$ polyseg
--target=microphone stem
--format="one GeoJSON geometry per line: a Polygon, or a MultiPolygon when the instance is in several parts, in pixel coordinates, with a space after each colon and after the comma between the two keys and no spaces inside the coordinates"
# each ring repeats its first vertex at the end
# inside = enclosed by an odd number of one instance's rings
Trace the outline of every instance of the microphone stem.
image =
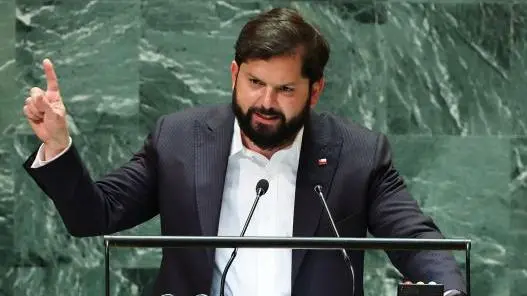
{"type": "MultiPolygon", "coordinates": [[[[324,196],[322,192],[322,188],[320,185],[316,185],[318,186],[315,186],[315,192],[319,195],[321,202],[323,205],[325,209],[325,211],[330,221],[332,227],[331,227],[336,237],[340,238],[340,236],[337,228],[328,206],[325,200],[324,196]]],[[[347,252],[344,248],[343,249],[342,247],[341,252],[344,258],[344,260],[351,272],[352,282],[352,295],[355,295],[355,276],[353,266],[350,258],[347,252]]]]}
{"type": "Polygon", "coordinates": [[[256,198],[255,202],[253,204],[247,219],[246,220],[245,224],[243,228],[240,236],[244,236],[249,224],[256,207],[260,197],[262,195],[261,192],[258,192],[256,198]]]}
{"type": "MultiPolygon", "coordinates": [[[[326,215],[328,216],[332,227],[331,227],[334,232],[334,234],[337,236],[335,237],[340,237],[339,233],[333,218],[332,215],[326,215]]],[[[323,196],[320,196],[322,203],[325,209],[326,214],[327,213],[331,213],[330,212],[329,208],[323,196]]],[[[320,190],[319,195],[323,194],[322,193],[320,190]]]]}
{"type": "MultiPolygon", "coordinates": [[[[230,258],[225,267],[221,278],[220,287],[220,296],[224,296],[224,290],[226,278],[227,273],[237,254],[238,247],[235,247],[232,253],[230,258]]],[[[258,189],[255,201],[254,201],[251,209],[247,218],[244,226],[240,235],[240,237],[243,237],[247,229],[258,202],[260,198],[264,193],[262,189],[258,189]]]]}
{"type": "MultiPolygon", "coordinates": [[[[336,237],[340,238],[340,235],[337,228],[333,218],[332,215],[326,215],[328,216],[333,230],[336,237]]],[[[348,255],[346,250],[345,249],[341,249],[341,251],[344,257],[344,259],[348,265],[351,265],[351,260],[348,255]]],[[[328,206],[323,197],[321,197],[322,203],[325,208],[326,213],[330,213],[330,211],[328,206]]]]}

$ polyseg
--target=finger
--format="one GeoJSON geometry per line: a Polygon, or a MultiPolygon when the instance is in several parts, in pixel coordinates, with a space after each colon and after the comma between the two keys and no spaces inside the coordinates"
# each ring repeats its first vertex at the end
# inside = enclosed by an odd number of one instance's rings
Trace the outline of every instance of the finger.
{"type": "Polygon", "coordinates": [[[59,90],[58,80],[52,63],[49,59],[44,59],[43,64],[44,71],[46,76],[47,84],[47,91],[54,91],[58,92],[59,90]]]}
{"type": "Polygon", "coordinates": [[[23,112],[27,119],[32,120],[33,120],[33,115],[29,112],[28,108],[29,108],[26,104],[23,108],[23,112]]]}
{"type": "Polygon", "coordinates": [[[36,108],[35,104],[29,104],[28,107],[29,111],[36,117],[39,119],[43,119],[44,115],[44,112],[41,111],[36,108]]]}
{"type": "Polygon", "coordinates": [[[31,96],[31,105],[34,105],[38,112],[45,112],[48,107],[48,105],[46,101],[45,100],[45,94],[43,90],[35,87],[30,90],[31,96]]]}
{"type": "Polygon", "coordinates": [[[30,96],[33,97],[41,96],[45,95],[45,91],[37,87],[32,87],[30,90],[30,96]]]}
{"type": "Polygon", "coordinates": [[[27,105],[30,111],[36,115],[42,114],[43,115],[46,109],[40,108],[36,105],[40,105],[44,104],[42,102],[38,102],[40,99],[40,101],[44,99],[43,98],[42,96],[37,96],[39,97],[31,97],[28,104],[27,105]]]}
{"type": "Polygon", "coordinates": [[[29,105],[25,105],[23,109],[24,113],[28,120],[35,122],[37,122],[41,120],[41,119],[34,114],[31,110],[29,105]]]}

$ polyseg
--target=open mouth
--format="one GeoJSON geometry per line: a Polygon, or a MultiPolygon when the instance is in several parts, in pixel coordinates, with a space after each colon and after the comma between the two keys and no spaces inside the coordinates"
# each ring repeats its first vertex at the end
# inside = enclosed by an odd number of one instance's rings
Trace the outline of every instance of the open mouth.
{"type": "Polygon", "coordinates": [[[256,112],[254,113],[256,118],[261,121],[271,122],[279,119],[280,117],[277,115],[266,115],[256,112]]]}

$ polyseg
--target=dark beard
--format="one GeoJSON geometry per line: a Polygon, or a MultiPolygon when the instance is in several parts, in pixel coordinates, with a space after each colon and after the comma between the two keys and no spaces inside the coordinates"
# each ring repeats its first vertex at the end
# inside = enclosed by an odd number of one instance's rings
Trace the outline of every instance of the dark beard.
{"type": "MultiPolygon", "coordinates": [[[[232,95],[232,105],[233,111],[238,121],[241,130],[255,145],[264,150],[271,150],[275,148],[282,147],[293,142],[298,132],[309,119],[310,115],[310,100],[308,99],[301,113],[287,121],[284,114],[272,108],[268,109],[255,107],[250,107],[246,115],[244,114],[237,100],[236,87],[234,87],[232,95]],[[279,124],[275,127],[271,127],[261,124],[257,124],[254,128],[251,123],[255,112],[259,113],[263,115],[275,116],[279,117],[279,124]]],[[[312,97],[310,88],[308,98],[312,97]]]]}

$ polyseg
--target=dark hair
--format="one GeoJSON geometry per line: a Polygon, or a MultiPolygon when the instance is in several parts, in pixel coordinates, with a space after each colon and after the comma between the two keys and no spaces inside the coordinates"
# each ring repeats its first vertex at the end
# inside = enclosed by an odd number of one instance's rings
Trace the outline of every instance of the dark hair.
{"type": "Polygon", "coordinates": [[[273,57],[295,54],[299,48],[302,55],[302,75],[310,80],[310,84],[318,80],[323,77],[324,68],[329,58],[330,47],[328,43],[317,29],[305,21],[301,15],[295,10],[290,8],[275,8],[260,14],[253,18],[243,27],[235,44],[235,61],[239,66],[243,63],[251,59],[262,59],[266,60],[273,57]]]}

